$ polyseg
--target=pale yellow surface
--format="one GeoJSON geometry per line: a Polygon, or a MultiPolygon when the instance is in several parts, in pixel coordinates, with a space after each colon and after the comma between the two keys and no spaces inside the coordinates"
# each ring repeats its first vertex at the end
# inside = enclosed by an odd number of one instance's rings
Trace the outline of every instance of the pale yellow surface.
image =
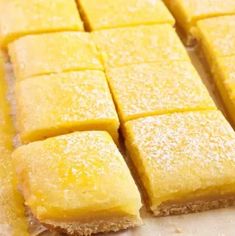
{"type": "Polygon", "coordinates": [[[56,74],[49,76],[42,76],[31,78],[18,82],[16,86],[16,103],[17,101],[16,112],[17,126],[22,142],[25,143],[43,138],[79,130],[106,130],[111,134],[117,143],[119,123],[118,118],[107,83],[104,73],[99,71],[82,71],[80,72],[73,72],[56,74]]]}
{"type": "Polygon", "coordinates": [[[167,24],[160,25],[142,26],[118,29],[105,30],[92,33],[93,36],[101,53],[103,62],[106,68],[118,67],[133,64],[154,62],[163,61],[185,61],[189,60],[187,53],[176,33],[173,27],[167,24]]]}
{"type": "Polygon", "coordinates": [[[28,1],[16,0],[0,0],[0,7],[1,11],[0,18],[0,45],[5,47],[10,42],[18,38],[28,34],[36,34],[44,32],[66,31],[71,30],[83,30],[83,24],[80,18],[75,1],[73,0],[32,0],[28,1]]]}
{"type": "Polygon", "coordinates": [[[216,60],[217,62],[213,68],[212,71],[213,74],[219,91],[224,102],[224,104],[228,113],[229,117],[234,125],[235,125],[235,66],[234,68],[235,62],[235,56],[231,56],[233,57],[227,57],[219,58],[216,60]]]}
{"type": "Polygon", "coordinates": [[[168,23],[174,26],[174,19],[164,4],[161,0],[127,0],[129,1],[121,0],[77,0],[82,13],[84,15],[85,19],[87,25],[90,30],[96,30],[112,28],[131,26],[160,23],[168,23]]]}
{"type": "Polygon", "coordinates": [[[175,201],[180,200],[182,203],[188,199],[197,197],[206,198],[218,195],[235,194],[235,133],[220,111],[202,111],[200,112],[189,112],[150,117],[127,122],[125,128],[125,137],[129,153],[141,179],[149,199],[151,209],[155,210],[163,203],[167,201],[175,201]]]}
{"type": "Polygon", "coordinates": [[[235,15],[233,16],[226,16],[208,19],[199,21],[197,25],[197,36],[201,44],[210,64],[213,64],[217,57],[231,56],[235,55],[235,15]]]}
{"type": "Polygon", "coordinates": [[[203,19],[219,16],[235,14],[235,1],[233,0],[163,0],[172,12],[176,19],[182,29],[184,29],[185,33],[193,33],[193,28],[198,20],[203,19]]]}
{"type": "Polygon", "coordinates": [[[11,43],[9,47],[9,52],[11,60],[13,64],[15,75],[17,80],[21,80],[28,77],[56,72],[60,72],[76,70],[93,69],[101,70],[103,69],[94,43],[88,33],[80,32],[61,32],[59,33],[54,33],[26,36],[11,43]]]}
{"type": "Polygon", "coordinates": [[[71,134],[48,139],[44,141],[36,142],[30,144],[19,148],[14,152],[13,157],[20,180],[27,206],[29,206],[35,216],[40,220],[57,220],[59,221],[88,219],[95,220],[105,217],[132,216],[138,216],[141,205],[140,196],[137,188],[123,158],[107,132],[97,131],[90,131],[86,132],[76,132],[71,134]]]}
{"type": "Polygon", "coordinates": [[[109,82],[120,117],[124,121],[141,117],[160,114],[176,112],[177,111],[184,111],[216,109],[216,107],[202,81],[198,74],[190,62],[173,62],[167,63],[166,61],[162,63],[154,63],[134,65],[126,67],[114,68],[107,71],[107,74],[109,82]]]}
{"type": "Polygon", "coordinates": [[[3,75],[3,66],[0,60],[0,154],[0,217],[0,235],[7,236],[17,236],[21,235],[24,236],[29,235],[27,231],[27,226],[26,219],[24,213],[23,200],[17,190],[16,181],[15,175],[11,160],[11,153],[13,149],[12,143],[13,135],[13,131],[12,122],[8,113],[9,109],[9,106],[6,100],[6,86],[3,75]]]}

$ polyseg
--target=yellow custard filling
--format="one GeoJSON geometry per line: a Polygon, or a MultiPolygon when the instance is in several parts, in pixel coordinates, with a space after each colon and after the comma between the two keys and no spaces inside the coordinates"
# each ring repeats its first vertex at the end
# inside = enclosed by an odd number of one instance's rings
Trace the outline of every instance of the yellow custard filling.
{"type": "Polygon", "coordinates": [[[97,219],[105,217],[130,216],[130,215],[139,217],[139,210],[141,206],[140,195],[123,158],[108,133],[100,131],[87,131],[83,132],[77,132],[67,135],[60,136],[22,146],[15,151],[13,157],[19,176],[27,206],[29,206],[36,218],[43,222],[47,220],[66,221],[72,220],[82,221],[86,219],[97,219]]]}
{"type": "Polygon", "coordinates": [[[41,76],[27,79],[21,81],[16,84],[16,118],[18,131],[22,142],[25,143],[46,138],[47,137],[63,134],[78,130],[106,130],[111,134],[116,143],[118,143],[118,135],[119,121],[104,73],[100,71],[81,71],[77,72],[62,73],[45,76],[41,76]]]}
{"type": "Polygon", "coordinates": [[[216,109],[216,107],[209,94],[202,82],[198,74],[190,62],[171,62],[167,63],[166,61],[162,63],[155,63],[141,64],[111,69],[107,70],[107,75],[111,90],[113,94],[114,100],[117,106],[120,117],[123,122],[134,119],[146,116],[183,111],[197,110],[216,109]]]}
{"type": "Polygon", "coordinates": [[[189,198],[193,196],[206,200],[214,195],[217,189],[218,198],[222,198],[226,194],[235,194],[235,159],[234,155],[235,133],[220,111],[202,111],[200,112],[193,112],[177,113],[166,115],[148,117],[127,122],[125,126],[125,138],[129,154],[145,189],[149,200],[150,208],[154,211],[159,208],[162,204],[179,200],[186,203],[189,198]]]}

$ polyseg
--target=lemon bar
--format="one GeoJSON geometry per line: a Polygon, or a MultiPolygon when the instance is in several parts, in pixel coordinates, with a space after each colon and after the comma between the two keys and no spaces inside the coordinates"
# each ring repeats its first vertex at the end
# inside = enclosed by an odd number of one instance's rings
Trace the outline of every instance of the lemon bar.
{"type": "Polygon", "coordinates": [[[199,21],[197,25],[197,36],[200,42],[205,55],[210,65],[212,65],[216,59],[216,58],[220,57],[231,56],[235,55],[235,15],[233,16],[223,16],[199,21]]]}
{"type": "Polygon", "coordinates": [[[66,133],[78,130],[105,130],[109,132],[117,143],[118,136],[119,121],[104,73],[100,71],[82,71],[76,72],[62,73],[31,78],[21,81],[16,84],[16,113],[17,125],[21,140],[21,142],[26,143],[52,136],[66,133]]]}
{"type": "Polygon", "coordinates": [[[235,0],[223,0],[225,1],[217,0],[202,0],[204,1],[198,0],[163,0],[167,5],[175,17],[177,22],[183,33],[188,39],[188,44],[192,43],[195,36],[194,32],[196,24],[199,20],[219,16],[235,14],[235,0]]]}
{"type": "Polygon", "coordinates": [[[101,232],[114,231],[138,225],[141,223],[139,212],[141,205],[140,195],[133,179],[127,167],[123,158],[107,132],[101,131],[83,131],[47,139],[47,140],[35,142],[19,148],[14,152],[13,157],[19,178],[20,185],[22,189],[25,200],[25,204],[30,208],[34,217],[38,219],[41,223],[49,227],[64,231],[70,234],[83,235],[88,235],[101,232]]]}
{"type": "Polygon", "coordinates": [[[118,109],[118,112],[122,121],[126,121],[146,116],[168,113],[179,111],[216,109],[215,105],[202,82],[198,74],[190,62],[174,62],[166,63],[166,61],[163,63],[153,63],[133,65],[125,67],[113,68],[107,71],[107,74],[111,90],[118,109]]]}
{"type": "Polygon", "coordinates": [[[207,111],[176,113],[139,119],[127,122],[125,125],[125,134],[126,144],[132,161],[138,173],[143,186],[147,194],[147,200],[150,207],[155,215],[164,215],[194,212],[232,205],[235,203],[235,133],[220,111],[207,111]]]}
{"type": "Polygon", "coordinates": [[[11,60],[12,61],[15,74],[17,80],[21,80],[25,78],[40,75],[67,71],[89,69],[93,69],[102,70],[103,68],[95,45],[91,38],[90,34],[83,32],[60,32],[58,33],[53,33],[37,35],[26,36],[15,41],[9,45],[9,52],[11,60]]]}
{"type": "Polygon", "coordinates": [[[105,30],[94,32],[92,33],[97,45],[97,46],[101,53],[102,59],[104,63],[106,68],[118,67],[133,64],[155,62],[162,61],[179,60],[184,61],[189,60],[188,55],[185,49],[177,35],[173,27],[167,24],[163,24],[161,25],[141,26],[135,27],[115,29],[105,30]]]}
{"type": "Polygon", "coordinates": [[[131,0],[127,1],[123,0],[77,0],[79,7],[88,27],[90,31],[104,29],[121,27],[132,26],[147,24],[161,23],[168,23],[174,26],[174,19],[167,8],[161,0],[152,0],[154,1],[145,0],[141,1],[137,0],[131,0]]]}
{"type": "Polygon", "coordinates": [[[233,125],[235,125],[235,71],[234,67],[235,63],[235,56],[231,56],[233,57],[222,57],[217,59],[217,63],[213,66],[212,71],[218,89],[224,102],[224,104],[228,113],[228,115],[231,120],[233,125]]]}
{"type": "Polygon", "coordinates": [[[0,46],[6,46],[10,42],[16,39],[25,35],[32,34],[36,34],[46,32],[64,31],[73,30],[83,30],[83,24],[81,20],[74,0],[39,0],[41,1],[35,0],[26,1],[18,0],[0,0],[0,9],[2,9],[0,17],[0,46]]]}
{"type": "Polygon", "coordinates": [[[20,235],[25,236],[29,236],[27,228],[27,221],[24,212],[23,200],[20,194],[17,190],[15,174],[11,159],[11,154],[13,150],[12,139],[13,141],[13,129],[11,119],[9,113],[9,105],[6,99],[6,86],[3,71],[4,73],[3,66],[0,59],[0,154],[1,152],[0,159],[0,235],[5,236],[18,236],[20,235]]]}

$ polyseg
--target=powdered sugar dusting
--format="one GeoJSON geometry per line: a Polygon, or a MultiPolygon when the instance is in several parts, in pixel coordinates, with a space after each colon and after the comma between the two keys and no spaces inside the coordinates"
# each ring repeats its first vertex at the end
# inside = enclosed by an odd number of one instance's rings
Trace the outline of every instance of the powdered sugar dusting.
{"type": "Polygon", "coordinates": [[[235,136],[234,131],[219,111],[205,111],[201,112],[176,113],[174,114],[150,117],[128,122],[126,126],[126,137],[129,148],[138,150],[140,156],[131,156],[134,162],[141,158],[142,165],[137,166],[138,170],[151,182],[148,191],[153,192],[158,199],[164,196],[170,196],[174,193],[190,193],[199,190],[226,185],[233,182],[235,177],[235,136]]]}

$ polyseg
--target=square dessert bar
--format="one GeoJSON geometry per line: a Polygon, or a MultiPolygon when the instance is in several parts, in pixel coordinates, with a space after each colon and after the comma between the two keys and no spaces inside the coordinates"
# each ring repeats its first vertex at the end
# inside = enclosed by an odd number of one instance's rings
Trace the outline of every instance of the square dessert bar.
{"type": "Polygon", "coordinates": [[[225,106],[228,113],[228,115],[233,125],[235,125],[235,66],[234,68],[235,62],[235,56],[231,56],[233,57],[221,57],[216,60],[216,64],[213,67],[212,72],[214,76],[215,80],[215,82],[223,100],[225,106]]]}
{"type": "Polygon", "coordinates": [[[126,28],[114,29],[100,31],[94,32],[92,34],[96,42],[97,46],[101,53],[102,59],[106,68],[118,67],[133,64],[145,63],[163,61],[185,61],[189,60],[188,55],[185,49],[176,33],[174,28],[167,24],[158,25],[142,26],[126,28]]]}
{"type": "Polygon", "coordinates": [[[141,203],[140,195],[128,168],[123,158],[108,133],[103,131],[86,131],[82,132],[78,132],[28,144],[29,145],[19,147],[13,154],[13,158],[17,171],[21,188],[25,199],[25,203],[30,209],[34,217],[49,228],[54,228],[60,231],[78,235],[90,235],[94,233],[112,231],[116,231],[141,224],[141,220],[139,214],[141,203]]]}
{"type": "Polygon", "coordinates": [[[204,55],[208,61],[210,65],[214,65],[213,64],[217,57],[231,56],[235,55],[235,15],[233,16],[223,16],[199,21],[197,24],[197,37],[201,44],[202,50],[204,51],[204,55]]]}
{"type": "Polygon", "coordinates": [[[111,94],[109,90],[105,75],[102,71],[86,71],[62,73],[31,78],[20,81],[16,84],[16,121],[19,134],[22,142],[26,143],[37,140],[56,135],[67,133],[78,130],[105,130],[109,132],[117,144],[118,140],[118,134],[119,122],[111,94]]]}
{"type": "Polygon", "coordinates": [[[143,1],[135,0],[127,0],[129,1],[121,0],[77,0],[81,13],[89,30],[98,30],[112,28],[131,26],[141,25],[145,24],[164,23],[168,23],[174,26],[174,19],[167,8],[161,0],[141,0],[143,1]]]}
{"type": "Polygon", "coordinates": [[[192,112],[176,113],[139,119],[127,122],[125,126],[125,138],[128,151],[134,165],[147,195],[147,201],[151,209],[155,215],[163,215],[178,214],[194,212],[232,205],[235,203],[235,133],[220,111],[200,111],[192,112]]]}
{"type": "Polygon", "coordinates": [[[15,173],[14,169],[12,165],[11,154],[13,150],[13,146],[12,142],[13,138],[13,125],[9,114],[9,105],[6,98],[6,85],[4,75],[4,71],[2,63],[0,59],[0,154],[0,217],[0,235],[9,235],[16,236],[20,235],[24,236],[28,236],[29,234],[27,231],[27,221],[24,212],[23,200],[17,190],[16,182],[15,173]]]}
{"type": "Polygon", "coordinates": [[[235,1],[233,0],[176,0],[164,0],[164,1],[171,11],[175,17],[177,22],[183,33],[186,37],[186,41],[188,45],[192,45],[195,40],[195,32],[194,32],[197,21],[202,19],[211,18],[217,16],[219,16],[235,14],[235,1]]]}
{"type": "Polygon", "coordinates": [[[103,70],[103,68],[95,45],[91,38],[90,34],[83,32],[61,32],[57,33],[53,33],[36,35],[26,36],[15,41],[9,45],[9,50],[10,58],[12,62],[15,74],[17,80],[21,80],[28,77],[59,72],[76,70],[91,69],[103,70]]]}
{"type": "Polygon", "coordinates": [[[161,63],[153,63],[133,65],[125,67],[114,68],[107,70],[107,75],[110,86],[121,120],[125,122],[126,121],[146,116],[182,111],[216,109],[216,107],[207,90],[203,84],[198,74],[190,62],[171,62],[167,63],[166,61],[161,63]]]}
{"type": "Polygon", "coordinates": [[[28,1],[16,0],[0,0],[0,9],[2,9],[0,16],[0,46],[6,47],[8,43],[24,35],[31,34],[36,34],[45,32],[49,32],[75,30],[83,30],[83,24],[81,20],[74,0],[32,0],[28,1]]]}

